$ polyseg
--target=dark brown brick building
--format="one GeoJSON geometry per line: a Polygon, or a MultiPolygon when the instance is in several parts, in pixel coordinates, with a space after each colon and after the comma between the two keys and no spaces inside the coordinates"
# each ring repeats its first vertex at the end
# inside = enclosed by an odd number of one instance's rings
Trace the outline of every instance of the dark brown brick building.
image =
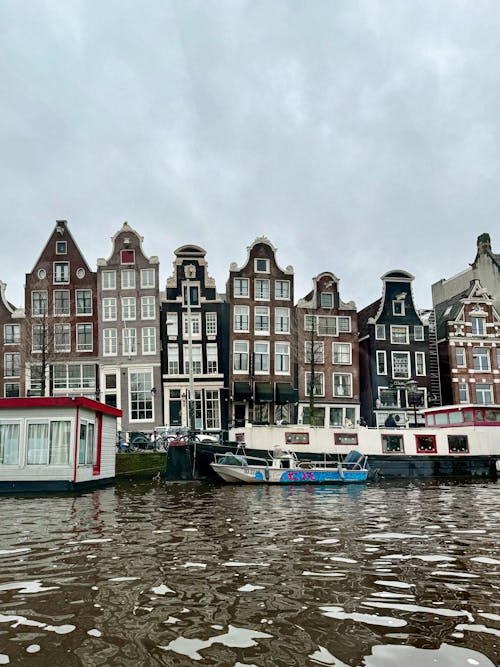
{"type": "Polygon", "coordinates": [[[6,297],[6,284],[0,281],[0,344],[1,348],[0,363],[0,379],[1,383],[0,392],[0,397],[18,397],[24,394],[24,375],[21,364],[21,335],[24,318],[24,312],[9,302],[6,297]]]}

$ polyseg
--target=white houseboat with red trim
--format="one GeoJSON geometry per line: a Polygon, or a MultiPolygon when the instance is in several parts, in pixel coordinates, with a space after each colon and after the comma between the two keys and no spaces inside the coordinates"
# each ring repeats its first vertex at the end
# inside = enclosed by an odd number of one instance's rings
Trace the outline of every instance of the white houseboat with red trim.
{"type": "Polygon", "coordinates": [[[51,491],[69,491],[111,483],[115,478],[116,428],[117,418],[121,416],[120,410],[85,397],[52,397],[0,399],[0,492],[51,491]]]}
{"type": "MultiPolygon", "coordinates": [[[[371,470],[376,471],[385,478],[434,477],[500,477],[500,405],[458,405],[430,408],[424,411],[425,426],[417,428],[363,428],[315,427],[300,425],[286,425],[266,426],[248,425],[243,428],[232,429],[229,440],[244,445],[246,453],[251,456],[260,456],[277,448],[292,451],[301,460],[323,460],[347,454],[351,449],[356,449],[367,455],[371,470]]],[[[203,444],[198,446],[208,455],[209,445],[203,444]]]]}

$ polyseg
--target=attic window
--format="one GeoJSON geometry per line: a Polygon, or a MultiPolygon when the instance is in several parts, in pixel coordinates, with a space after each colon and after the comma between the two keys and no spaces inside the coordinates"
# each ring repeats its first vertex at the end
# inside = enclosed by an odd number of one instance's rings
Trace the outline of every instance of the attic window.
{"type": "Polygon", "coordinates": [[[56,254],[60,255],[63,254],[67,254],[67,242],[65,241],[56,241],[56,254]]]}
{"type": "Polygon", "coordinates": [[[127,249],[128,250],[121,250],[121,264],[134,264],[135,262],[135,252],[136,251],[127,249]]]}
{"type": "Polygon", "coordinates": [[[320,294],[320,307],[329,309],[333,308],[333,293],[329,292],[323,292],[321,293],[320,294]]]}
{"type": "Polygon", "coordinates": [[[269,273],[270,269],[270,266],[269,259],[261,258],[256,258],[255,261],[255,272],[268,273],[269,273]]]}
{"type": "Polygon", "coordinates": [[[404,301],[398,300],[396,300],[392,302],[393,310],[393,315],[398,316],[404,316],[405,314],[405,306],[404,301]]]}

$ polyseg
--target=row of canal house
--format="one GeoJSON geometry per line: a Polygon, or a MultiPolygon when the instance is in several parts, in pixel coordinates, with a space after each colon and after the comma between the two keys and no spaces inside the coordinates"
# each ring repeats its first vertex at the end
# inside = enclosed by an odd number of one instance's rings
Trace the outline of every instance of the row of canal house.
{"type": "Polygon", "coordinates": [[[89,267],[64,221],[58,221],[34,268],[26,276],[24,309],[15,308],[6,298],[5,284],[0,283],[1,386],[2,396],[47,395],[88,395],[123,411],[120,430],[150,432],[162,423],[174,427],[192,424],[199,430],[217,431],[245,424],[299,423],[345,427],[364,419],[369,425],[382,426],[389,419],[402,426],[421,423],[420,408],[445,402],[500,403],[499,257],[492,252],[488,235],[479,236],[476,259],[469,270],[433,286],[434,310],[423,312],[416,308],[412,293],[413,276],[404,270],[390,271],[382,277],[382,297],[358,312],[354,303],[341,300],[338,278],[331,272],[322,272],[313,279],[311,292],[295,302],[293,269],[277,264],[276,249],[266,237],[257,238],[248,248],[244,264],[231,263],[225,294],[219,293],[209,272],[204,249],[193,245],[178,247],[165,290],[160,291],[159,257],[144,254],[142,237],[126,223],[112,238],[109,259],[98,259],[96,272],[89,267]]]}

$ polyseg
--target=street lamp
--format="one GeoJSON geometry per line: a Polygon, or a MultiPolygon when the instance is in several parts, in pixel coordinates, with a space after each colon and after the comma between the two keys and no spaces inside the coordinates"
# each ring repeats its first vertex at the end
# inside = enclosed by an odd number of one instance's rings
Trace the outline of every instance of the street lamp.
{"type": "Polygon", "coordinates": [[[407,400],[409,405],[413,407],[414,417],[414,426],[417,427],[417,408],[420,404],[421,396],[418,390],[418,384],[416,380],[409,380],[407,383],[407,400]]]}

